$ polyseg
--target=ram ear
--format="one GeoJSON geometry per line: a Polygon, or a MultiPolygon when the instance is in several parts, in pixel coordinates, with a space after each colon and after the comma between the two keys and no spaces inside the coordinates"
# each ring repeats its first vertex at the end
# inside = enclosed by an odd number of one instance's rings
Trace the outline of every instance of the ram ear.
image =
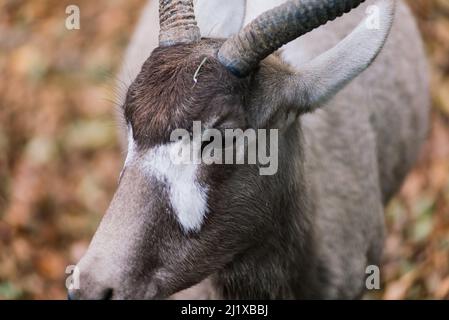
{"type": "Polygon", "coordinates": [[[282,95],[292,104],[296,101],[300,101],[301,107],[306,109],[303,111],[311,111],[325,103],[355,78],[371,65],[383,47],[388,37],[394,19],[395,5],[395,1],[391,0],[380,0],[373,7],[373,16],[368,17],[349,35],[335,46],[303,66],[299,68],[299,71],[291,77],[286,79],[286,83],[282,88],[282,95]]]}
{"type": "Polygon", "coordinates": [[[200,1],[194,0],[195,12],[202,36],[206,38],[228,38],[239,32],[243,25],[245,17],[246,1],[240,0],[212,0],[200,1]]]}

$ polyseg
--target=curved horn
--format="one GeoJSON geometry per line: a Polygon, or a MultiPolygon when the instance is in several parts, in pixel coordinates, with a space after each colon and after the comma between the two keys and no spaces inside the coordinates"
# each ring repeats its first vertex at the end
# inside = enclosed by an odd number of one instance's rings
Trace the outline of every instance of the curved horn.
{"type": "Polygon", "coordinates": [[[159,0],[159,15],[160,23],[159,46],[171,46],[177,44],[198,42],[201,37],[199,28],[195,20],[193,0],[159,0]]]}
{"type": "Polygon", "coordinates": [[[226,68],[239,77],[243,77],[247,75],[265,58],[285,44],[352,10],[366,0],[291,0],[279,6],[262,14],[253,21],[237,34],[229,39],[223,44],[218,53],[218,57],[220,61],[226,68]]]}

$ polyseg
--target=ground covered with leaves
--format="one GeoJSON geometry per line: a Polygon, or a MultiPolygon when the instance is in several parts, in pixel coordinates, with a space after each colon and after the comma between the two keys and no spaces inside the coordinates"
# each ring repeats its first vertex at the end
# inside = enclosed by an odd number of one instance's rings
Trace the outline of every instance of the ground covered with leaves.
{"type": "MultiPolygon", "coordinates": [[[[75,2],[58,0],[36,1],[0,0],[0,299],[49,298],[65,298],[65,268],[78,260],[85,250],[106,208],[115,188],[123,157],[118,142],[114,116],[115,76],[144,0],[119,0],[75,1],[81,10],[81,29],[69,31],[65,27],[65,7],[75,2]]],[[[409,0],[417,16],[426,42],[432,73],[433,112],[430,137],[417,167],[409,177],[400,194],[387,208],[388,237],[386,242],[382,275],[382,289],[371,296],[384,299],[449,298],[449,0],[409,0]]]]}

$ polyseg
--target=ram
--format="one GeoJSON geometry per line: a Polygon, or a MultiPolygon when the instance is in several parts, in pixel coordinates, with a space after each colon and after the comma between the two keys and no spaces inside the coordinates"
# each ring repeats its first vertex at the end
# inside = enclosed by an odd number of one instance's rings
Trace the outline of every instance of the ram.
{"type": "MultiPolygon", "coordinates": [[[[265,299],[360,298],[364,292],[367,266],[379,265],[384,241],[384,207],[398,189],[416,159],[427,132],[429,107],[427,65],[419,33],[409,10],[401,0],[293,0],[289,1],[231,0],[162,0],[148,4],[126,55],[122,78],[129,87],[121,105],[128,141],[127,156],[116,193],[85,255],[79,263],[80,289],[68,292],[71,299],[144,299],[185,298],[265,299]],[[277,130],[276,150],[279,162],[275,174],[260,175],[261,164],[174,163],[171,156],[180,144],[170,138],[175,130],[193,133],[194,122],[201,122],[201,129],[277,130]]],[[[203,140],[199,149],[208,148],[203,140]]]]}

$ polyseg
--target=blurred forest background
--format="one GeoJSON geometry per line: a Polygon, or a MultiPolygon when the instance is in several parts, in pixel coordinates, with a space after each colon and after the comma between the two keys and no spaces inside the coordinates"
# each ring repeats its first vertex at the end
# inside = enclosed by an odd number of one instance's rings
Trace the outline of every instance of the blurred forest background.
{"type": "MultiPolygon", "coordinates": [[[[64,268],[78,260],[85,250],[113,194],[122,162],[122,155],[119,147],[114,116],[115,78],[128,41],[145,0],[118,0],[76,1],[46,0],[38,1],[0,0],[0,299],[62,299],[66,297],[64,268]],[[81,30],[68,31],[65,27],[65,7],[75,3],[81,8],[81,30]]],[[[433,112],[430,137],[417,167],[409,177],[400,194],[389,206],[386,217],[389,229],[382,270],[382,290],[371,296],[384,299],[449,298],[449,0],[409,0],[410,4],[417,16],[426,42],[432,73],[433,112]]]]}

